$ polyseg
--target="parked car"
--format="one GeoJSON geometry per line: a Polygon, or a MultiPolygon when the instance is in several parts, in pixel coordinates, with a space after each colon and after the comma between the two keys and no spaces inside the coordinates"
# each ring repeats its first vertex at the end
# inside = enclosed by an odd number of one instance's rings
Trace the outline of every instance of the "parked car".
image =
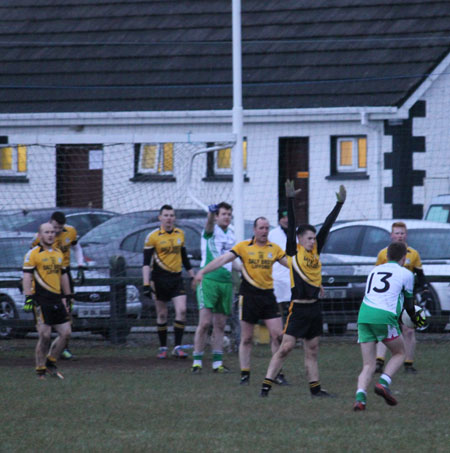
{"type": "MultiPolygon", "coordinates": [[[[343,283],[337,282],[335,276],[366,276],[374,266],[379,251],[391,242],[390,235],[392,223],[396,220],[375,220],[373,221],[358,221],[338,224],[332,228],[321,254],[321,258],[323,265],[323,282],[325,293],[323,304],[324,319],[328,324],[329,331],[335,333],[344,333],[347,323],[356,321],[358,310],[364,294],[365,283],[343,283]]],[[[441,276],[450,276],[450,225],[420,220],[405,220],[408,230],[407,242],[410,246],[418,250],[422,260],[425,275],[441,276]]],[[[450,311],[450,282],[432,282],[430,286],[432,297],[427,301],[426,310],[429,323],[428,331],[441,331],[445,329],[450,311]]]]}
{"type": "MultiPolygon", "coordinates": [[[[112,256],[120,255],[125,258],[127,269],[127,276],[142,277],[143,249],[146,236],[160,225],[159,221],[147,222],[154,215],[147,212],[127,214],[117,217],[94,229],[80,240],[86,258],[94,267],[104,268],[109,267],[109,261],[112,256]]],[[[196,219],[194,211],[177,210],[177,218],[176,225],[185,231],[185,245],[195,273],[199,269],[201,258],[201,234],[205,225],[206,215],[202,210],[196,219]],[[187,218],[184,217],[187,211],[187,218]]],[[[188,323],[197,323],[197,305],[194,294],[191,288],[191,282],[187,272],[183,269],[183,278],[188,299],[187,304],[188,323]]],[[[142,299],[145,305],[145,316],[154,317],[154,304],[142,299]]],[[[245,221],[245,229],[244,234],[249,238],[253,233],[253,221],[245,221]]]]}
{"type": "Polygon", "coordinates": [[[432,198],[430,205],[424,217],[424,220],[435,221],[437,222],[450,223],[450,194],[443,194],[432,198]]]}
{"type": "MultiPolygon", "coordinates": [[[[0,281],[11,280],[17,281],[10,287],[0,289],[0,319],[15,319],[33,321],[32,313],[23,312],[24,298],[21,285],[23,259],[30,247],[34,234],[30,233],[10,232],[0,232],[0,281]]],[[[75,292],[72,316],[79,322],[74,323],[75,330],[89,330],[108,335],[108,331],[103,328],[92,329],[90,320],[110,318],[110,286],[75,286],[75,292]]],[[[140,318],[142,307],[138,289],[133,285],[127,285],[126,289],[127,297],[126,303],[127,317],[133,319],[140,318]]],[[[19,328],[0,325],[0,337],[14,336],[18,337],[25,336],[29,331],[33,331],[35,327],[19,328]]],[[[107,273],[89,269],[84,273],[87,279],[109,277],[107,273]]]]}
{"type": "MultiPolygon", "coordinates": [[[[130,233],[136,230],[139,230],[141,226],[149,226],[145,230],[150,231],[159,226],[158,217],[160,211],[141,211],[124,214],[113,218],[93,229],[81,238],[80,241],[86,260],[93,263],[97,266],[108,266],[109,258],[114,255],[119,254],[122,250],[119,246],[130,233]]],[[[177,218],[176,225],[183,229],[182,223],[186,220],[191,220],[199,223],[196,227],[197,232],[194,237],[186,237],[188,251],[193,250],[200,250],[200,233],[206,221],[206,214],[203,210],[191,209],[176,209],[177,218]]],[[[244,233],[245,237],[251,237],[253,233],[253,222],[245,220],[244,233]]],[[[140,248],[140,253],[142,253],[144,243],[145,235],[139,237],[135,247],[140,248]]],[[[129,243],[135,239],[128,239],[129,243]]]]}
{"type": "Polygon", "coordinates": [[[86,208],[44,208],[40,209],[6,210],[0,211],[0,231],[7,231],[37,232],[40,225],[50,219],[51,215],[54,211],[61,211],[66,215],[67,223],[75,227],[79,236],[81,237],[93,228],[99,225],[117,215],[117,213],[100,209],[86,208]]]}

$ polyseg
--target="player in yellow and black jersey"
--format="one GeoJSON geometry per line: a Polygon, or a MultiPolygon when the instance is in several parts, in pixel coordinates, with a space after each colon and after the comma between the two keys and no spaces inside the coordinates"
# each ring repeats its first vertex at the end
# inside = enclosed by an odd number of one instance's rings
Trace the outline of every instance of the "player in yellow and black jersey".
{"type": "Polygon", "coordinates": [[[157,317],[157,324],[160,346],[157,357],[162,359],[167,358],[167,320],[168,310],[167,303],[172,299],[175,309],[175,320],[174,324],[175,344],[172,355],[179,358],[187,358],[186,354],[181,347],[185,324],[186,314],[186,294],[182,277],[182,265],[187,270],[192,279],[194,276],[185,246],[184,232],[175,226],[175,211],[169,204],[161,207],[159,215],[160,227],[149,234],[145,240],[144,249],[143,276],[144,294],[150,297],[153,290],[155,294],[155,301],[157,317]]]}
{"type": "Polygon", "coordinates": [[[319,298],[322,280],[321,271],[320,253],[324,245],[330,229],[335,221],[346,199],[346,192],[344,186],[340,186],[335,207],[327,217],[318,234],[312,225],[301,225],[295,230],[294,200],[296,193],[293,182],[287,180],[286,185],[286,196],[288,200],[288,219],[287,252],[291,278],[291,302],[281,345],[277,353],[273,355],[267,371],[266,377],[262,385],[261,396],[268,396],[274,379],[282,365],[286,357],[295,346],[297,338],[303,338],[304,354],[304,361],[309,381],[311,396],[329,396],[331,395],[320,387],[317,357],[319,344],[319,338],[322,333],[322,316],[319,298]],[[296,234],[298,241],[297,245],[296,234]]]}
{"type": "MultiPolygon", "coordinates": [[[[250,376],[250,359],[253,340],[254,326],[262,319],[265,323],[269,331],[272,340],[271,345],[273,353],[279,348],[282,331],[282,325],[280,315],[273,290],[272,268],[274,263],[279,262],[287,267],[287,260],[284,251],[276,244],[268,241],[269,223],[265,217],[258,217],[254,223],[254,237],[250,240],[246,240],[238,243],[228,252],[212,261],[197,273],[194,284],[200,284],[204,275],[238,258],[242,260],[242,279],[239,292],[240,321],[241,329],[241,340],[239,348],[239,355],[241,370],[241,384],[248,384],[250,376]]],[[[277,376],[278,384],[287,384],[282,372],[277,376]]]]}
{"type": "MultiPolygon", "coordinates": [[[[407,228],[405,222],[393,222],[391,229],[391,242],[401,242],[407,245],[407,252],[404,266],[415,275],[415,284],[414,291],[416,295],[420,293],[420,298],[424,301],[432,297],[429,291],[429,287],[422,268],[421,258],[417,250],[406,244],[407,236],[407,228]]],[[[415,328],[410,328],[406,326],[402,325],[402,332],[405,345],[406,356],[404,363],[404,368],[405,372],[413,374],[417,373],[417,369],[413,365],[415,356],[416,342],[416,335],[415,328]]],[[[383,371],[387,347],[381,342],[377,342],[376,355],[376,373],[380,373],[383,371]]],[[[380,251],[377,257],[376,266],[387,263],[387,247],[380,251]]]]}
{"type": "MultiPolygon", "coordinates": [[[[79,284],[83,283],[85,266],[82,248],[78,242],[77,230],[73,226],[66,224],[66,217],[64,213],[60,211],[53,212],[49,221],[55,229],[55,240],[53,245],[63,253],[63,267],[67,268],[69,281],[72,295],[75,292],[74,287],[74,283],[70,272],[71,252],[72,248],[74,250],[76,259],[78,265],[77,280],[79,284]]],[[[64,359],[69,359],[73,358],[73,354],[69,349],[67,344],[60,357],[64,359]]],[[[39,244],[39,234],[37,234],[32,244],[33,247],[39,244]]],[[[71,310],[71,304],[69,304],[69,310],[71,310]]]]}
{"type": "Polygon", "coordinates": [[[62,378],[61,374],[57,371],[55,363],[67,342],[71,332],[70,319],[67,304],[70,293],[70,287],[67,268],[63,267],[63,255],[61,251],[53,246],[55,237],[55,231],[51,223],[46,223],[40,226],[39,235],[39,244],[26,254],[23,267],[23,288],[26,299],[24,307],[25,312],[33,311],[39,338],[36,347],[36,371],[39,378],[45,378],[47,372],[52,375],[62,378]],[[50,342],[52,327],[59,335],[50,348],[50,342]]]}

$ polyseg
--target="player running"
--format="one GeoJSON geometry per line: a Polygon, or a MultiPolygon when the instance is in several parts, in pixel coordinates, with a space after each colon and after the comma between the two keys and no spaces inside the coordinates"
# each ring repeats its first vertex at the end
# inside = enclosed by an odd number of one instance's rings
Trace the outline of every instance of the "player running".
{"type": "Polygon", "coordinates": [[[358,379],[356,398],[353,408],[354,411],[365,411],[367,389],[375,371],[376,361],[376,344],[381,341],[391,352],[392,356],[386,365],[385,369],[375,387],[375,393],[384,398],[388,405],[395,406],[397,402],[390,389],[392,378],[401,366],[405,357],[405,346],[398,322],[403,306],[416,326],[423,326],[425,321],[415,313],[413,298],[413,290],[414,280],[413,275],[410,271],[403,267],[406,259],[407,247],[403,242],[393,242],[388,246],[387,255],[388,262],[374,268],[368,276],[364,298],[361,305],[358,317],[358,340],[360,344],[363,362],[363,367],[358,379]]]}

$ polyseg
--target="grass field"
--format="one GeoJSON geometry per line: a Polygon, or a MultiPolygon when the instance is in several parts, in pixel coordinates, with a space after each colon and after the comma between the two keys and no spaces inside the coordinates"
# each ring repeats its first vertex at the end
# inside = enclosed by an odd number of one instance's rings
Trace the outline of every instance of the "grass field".
{"type": "Polygon", "coordinates": [[[302,348],[296,348],[288,359],[284,371],[292,386],[275,387],[267,399],[259,398],[259,389],[270,355],[267,344],[254,347],[251,384],[247,387],[240,387],[237,354],[226,355],[226,364],[235,371],[232,375],[212,375],[207,361],[203,375],[190,375],[189,368],[192,362],[170,359],[164,362],[154,359],[156,345],[151,341],[130,340],[126,346],[114,347],[102,342],[73,341],[72,348],[80,359],[61,363],[60,368],[67,378],[63,381],[52,379],[40,383],[34,376],[33,351],[35,339],[0,341],[1,417],[0,452],[290,452],[450,452],[449,423],[449,342],[428,340],[419,342],[417,365],[421,372],[414,376],[398,373],[391,387],[399,401],[399,406],[389,407],[371,391],[368,396],[368,409],[363,413],[355,413],[351,410],[360,363],[359,348],[352,339],[335,341],[325,338],[322,344],[320,359],[322,385],[328,390],[337,394],[335,399],[311,400],[304,375],[302,348]]]}

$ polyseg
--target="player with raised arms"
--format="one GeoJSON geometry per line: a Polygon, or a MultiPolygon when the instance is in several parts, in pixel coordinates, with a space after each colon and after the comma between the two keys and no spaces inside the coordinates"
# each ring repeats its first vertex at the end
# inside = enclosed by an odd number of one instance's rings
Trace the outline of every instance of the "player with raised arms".
{"type": "Polygon", "coordinates": [[[291,302],[280,349],[272,356],[259,396],[267,397],[277,374],[281,368],[286,357],[293,349],[298,338],[303,338],[304,354],[304,361],[310,388],[311,397],[327,397],[332,396],[322,388],[319,380],[318,359],[319,339],[323,329],[321,306],[319,298],[322,291],[321,281],[322,283],[320,253],[324,245],[330,229],[335,221],[346,199],[346,190],[341,184],[337,197],[337,203],[326,219],[316,237],[316,229],[311,225],[301,225],[296,229],[294,206],[295,195],[301,190],[295,190],[293,181],[287,180],[285,186],[288,203],[288,230],[286,250],[291,278],[291,302]],[[296,234],[298,241],[297,245],[296,234]]]}

